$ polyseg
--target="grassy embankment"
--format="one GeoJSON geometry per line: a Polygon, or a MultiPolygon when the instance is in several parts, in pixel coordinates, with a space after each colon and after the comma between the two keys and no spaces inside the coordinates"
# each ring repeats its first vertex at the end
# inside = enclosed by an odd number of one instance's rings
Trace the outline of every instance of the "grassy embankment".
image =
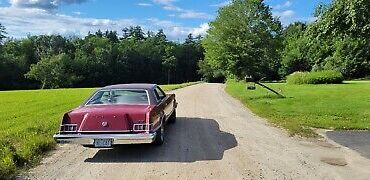
{"type": "MultiPolygon", "coordinates": [[[[38,162],[43,153],[53,148],[55,144],[52,135],[58,131],[61,117],[67,111],[78,106],[87,97],[96,89],[67,89],[45,90],[13,91],[0,91],[0,179],[10,177],[17,173],[18,169],[32,165],[38,162]]],[[[167,85],[161,86],[164,90],[168,91],[192,85],[196,83],[183,83],[185,84],[167,85]]]]}
{"type": "Polygon", "coordinates": [[[280,127],[286,128],[291,135],[299,135],[308,137],[317,136],[311,128],[358,130],[370,130],[370,81],[350,81],[343,84],[323,85],[291,85],[283,83],[267,83],[267,85],[282,92],[287,98],[279,98],[265,89],[259,87],[254,91],[246,90],[246,83],[229,80],[226,84],[226,90],[229,94],[238,99],[245,105],[258,115],[267,119],[272,123],[280,127]]]}

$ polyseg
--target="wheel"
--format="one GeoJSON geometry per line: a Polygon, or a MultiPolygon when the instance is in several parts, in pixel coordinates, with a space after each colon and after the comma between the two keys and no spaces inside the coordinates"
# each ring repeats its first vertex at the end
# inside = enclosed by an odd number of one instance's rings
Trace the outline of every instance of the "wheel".
{"type": "Polygon", "coordinates": [[[175,123],[176,121],[176,108],[171,115],[168,120],[169,123],[175,123]]]}
{"type": "Polygon", "coordinates": [[[165,124],[163,120],[161,126],[156,132],[156,136],[155,139],[153,143],[155,145],[162,145],[164,142],[164,138],[165,134],[164,129],[165,131],[165,124]]]}

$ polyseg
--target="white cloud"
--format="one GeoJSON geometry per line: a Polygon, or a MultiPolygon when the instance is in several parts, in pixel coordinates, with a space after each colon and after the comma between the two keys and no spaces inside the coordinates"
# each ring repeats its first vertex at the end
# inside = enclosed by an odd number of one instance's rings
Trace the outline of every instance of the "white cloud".
{"type": "Polygon", "coordinates": [[[180,12],[185,11],[181,8],[176,6],[169,6],[165,5],[164,7],[163,5],[163,9],[170,11],[175,11],[180,12]]]}
{"type": "Polygon", "coordinates": [[[172,22],[172,21],[165,20],[161,20],[157,18],[149,18],[145,20],[149,21],[152,25],[159,27],[160,28],[165,27],[169,27],[169,28],[177,26],[180,26],[180,24],[172,22]]]}
{"type": "Polygon", "coordinates": [[[121,34],[121,28],[140,25],[145,31],[149,30],[156,31],[162,28],[170,40],[184,40],[189,33],[197,34],[204,34],[207,28],[207,26],[203,24],[198,27],[192,27],[184,26],[181,24],[170,21],[151,18],[142,20],[132,19],[117,19],[119,20],[105,19],[76,17],[69,15],[54,13],[47,10],[30,8],[4,7],[0,7],[0,21],[5,26],[10,37],[21,38],[28,35],[53,34],[80,36],[85,36],[89,32],[95,32],[100,29],[103,30],[114,30],[121,34]]]}
{"type": "Polygon", "coordinates": [[[10,3],[12,7],[23,8],[34,8],[48,10],[52,10],[57,9],[60,5],[65,4],[77,4],[87,1],[85,0],[10,0],[10,3]]]}
{"type": "Polygon", "coordinates": [[[34,35],[43,34],[59,34],[66,35],[70,34],[79,35],[86,35],[89,31],[93,32],[99,29],[106,30],[106,29],[119,30],[123,27],[134,25],[137,23],[134,20],[130,19],[113,20],[105,19],[85,18],[75,17],[67,15],[52,13],[48,12],[47,10],[30,8],[2,7],[0,9],[0,18],[2,22],[7,29],[8,34],[17,38],[26,36],[28,34],[34,35]]]}
{"type": "Polygon", "coordinates": [[[171,21],[156,19],[158,18],[150,18],[146,20],[151,24],[151,25],[153,29],[163,29],[168,38],[172,40],[182,40],[194,29],[189,27],[184,27],[180,24],[171,21]]]}
{"type": "Polygon", "coordinates": [[[197,12],[189,10],[190,11],[186,11],[179,14],[179,17],[182,18],[191,18],[206,19],[211,19],[211,16],[209,14],[201,12],[197,12]]]}
{"type": "Polygon", "coordinates": [[[228,5],[232,2],[228,0],[229,1],[221,2],[223,3],[213,4],[209,6],[216,7],[223,7],[228,5]]]}
{"type": "Polygon", "coordinates": [[[278,5],[271,7],[275,10],[278,10],[290,7],[293,3],[291,1],[287,1],[281,4],[278,4],[278,5]]]}
{"type": "Polygon", "coordinates": [[[164,5],[169,6],[174,5],[172,4],[178,0],[153,0],[153,2],[164,5]]]}
{"type": "Polygon", "coordinates": [[[204,12],[199,12],[189,9],[184,9],[174,4],[177,0],[153,0],[153,2],[158,4],[161,5],[164,10],[175,12],[177,14],[171,14],[171,17],[187,18],[187,19],[191,18],[196,19],[210,19],[211,17],[212,16],[204,12]]]}
{"type": "Polygon", "coordinates": [[[150,18],[146,20],[149,21],[152,26],[153,27],[157,29],[163,29],[166,34],[169,38],[169,39],[176,40],[184,40],[184,39],[187,35],[191,33],[196,36],[201,35],[205,35],[209,28],[209,27],[208,23],[201,24],[199,27],[185,27],[180,24],[172,22],[173,21],[162,20],[155,18],[150,18]]]}
{"type": "Polygon", "coordinates": [[[200,35],[204,36],[206,34],[210,27],[209,27],[208,23],[203,23],[205,24],[201,24],[200,27],[196,28],[193,29],[191,33],[196,36],[200,35]]]}
{"type": "Polygon", "coordinates": [[[304,22],[310,22],[315,21],[315,18],[313,17],[300,17],[296,15],[295,11],[291,10],[287,10],[283,11],[274,11],[272,12],[274,17],[279,17],[279,18],[283,25],[287,26],[288,25],[291,23],[299,21],[304,22]]]}
{"type": "Polygon", "coordinates": [[[153,4],[147,3],[139,3],[136,5],[140,6],[147,7],[153,6],[153,4]]]}
{"type": "Polygon", "coordinates": [[[184,11],[183,9],[175,5],[174,6],[174,2],[176,2],[176,0],[153,0],[153,2],[158,4],[162,6],[163,9],[170,11],[175,11],[180,12],[184,11]]]}
{"type": "Polygon", "coordinates": [[[273,15],[278,17],[285,18],[289,18],[294,16],[295,14],[296,13],[292,10],[284,10],[286,11],[277,12],[273,12],[273,15]]]}

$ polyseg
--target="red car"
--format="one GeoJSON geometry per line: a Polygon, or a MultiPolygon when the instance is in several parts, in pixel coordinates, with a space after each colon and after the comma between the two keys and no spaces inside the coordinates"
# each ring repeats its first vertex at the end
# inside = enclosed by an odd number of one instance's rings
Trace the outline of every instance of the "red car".
{"type": "Polygon", "coordinates": [[[159,145],[163,144],[164,140],[164,130],[167,122],[172,123],[176,122],[176,111],[177,103],[174,94],[167,94],[158,86],[154,84],[123,84],[104,87],[98,90],[79,107],[71,111],[64,114],[61,124],[60,130],[58,134],[54,135],[54,139],[59,143],[77,143],[88,147],[103,148],[113,147],[114,145],[152,143],[159,145]]]}

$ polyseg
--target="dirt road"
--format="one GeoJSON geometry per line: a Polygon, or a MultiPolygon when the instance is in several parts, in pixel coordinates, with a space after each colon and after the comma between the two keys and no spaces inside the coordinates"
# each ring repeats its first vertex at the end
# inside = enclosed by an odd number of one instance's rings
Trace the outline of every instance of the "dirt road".
{"type": "Polygon", "coordinates": [[[80,146],[70,145],[59,146],[51,155],[43,160],[42,164],[30,171],[27,176],[32,179],[131,179],[280,179],[370,179],[370,161],[354,152],[331,142],[294,138],[290,137],[282,130],[269,125],[265,120],[254,115],[235,100],[230,97],[224,92],[222,84],[200,84],[175,91],[179,103],[178,114],[178,120],[176,124],[167,126],[168,137],[166,143],[160,147],[148,145],[132,145],[110,150],[87,149],[80,146]]]}

